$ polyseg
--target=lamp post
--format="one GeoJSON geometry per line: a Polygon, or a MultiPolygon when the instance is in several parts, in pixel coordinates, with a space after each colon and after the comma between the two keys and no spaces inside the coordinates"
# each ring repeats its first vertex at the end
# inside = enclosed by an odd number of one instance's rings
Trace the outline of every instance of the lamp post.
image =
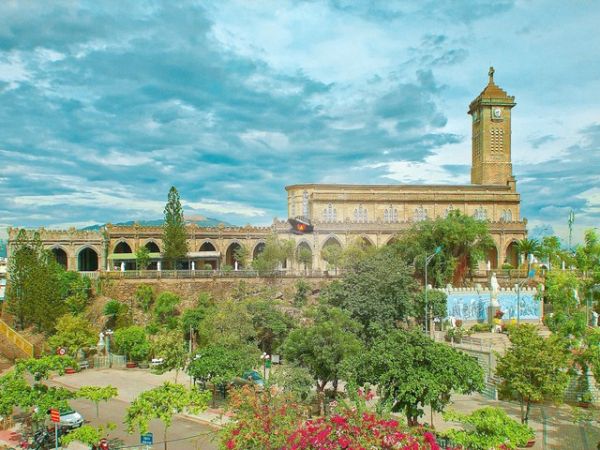
{"type": "Polygon", "coordinates": [[[112,362],[110,352],[110,337],[112,336],[113,332],[112,330],[108,329],[104,331],[104,334],[106,338],[106,350],[109,362],[109,368],[113,367],[112,366],[112,362]]]}
{"type": "Polygon", "coordinates": [[[431,261],[436,255],[440,253],[442,248],[441,246],[437,246],[432,254],[427,256],[425,259],[424,275],[425,289],[424,299],[425,305],[425,333],[430,334],[429,326],[428,307],[429,307],[428,302],[428,266],[431,261]]]}
{"type": "Polygon", "coordinates": [[[266,375],[266,369],[269,368],[270,368],[270,355],[269,355],[264,352],[261,356],[261,358],[263,361],[263,377],[266,383],[267,376],[266,375]]]}

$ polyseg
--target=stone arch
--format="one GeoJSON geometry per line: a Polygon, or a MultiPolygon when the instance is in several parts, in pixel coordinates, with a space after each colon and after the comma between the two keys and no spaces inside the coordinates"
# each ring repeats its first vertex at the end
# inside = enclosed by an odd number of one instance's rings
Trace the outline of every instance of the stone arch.
{"type": "Polygon", "coordinates": [[[487,249],[485,258],[486,260],[486,266],[488,261],[490,264],[490,269],[493,270],[498,268],[498,251],[496,245],[493,245],[493,246],[487,249]]]}
{"type": "Polygon", "coordinates": [[[80,249],[77,254],[77,270],[85,272],[88,271],[94,271],[98,270],[99,263],[98,262],[99,256],[97,251],[91,247],[87,246],[80,249]]]}
{"type": "Polygon", "coordinates": [[[200,252],[207,251],[216,251],[216,247],[215,246],[212,242],[208,241],[204,241],[206,242],[203,242],[199,249],[200,252]]]}
{"type": "Polygon", "coordinates": [[[333,235],[329,235],[321,247],[321,250],[330,245],[336,245],[342,248],[342,244],[340,240],[337,236],[333,235]]]}
{"type": "Polygon", "coordinates": [[[304,270],[310,269],[312,266],[312,262],[313,254],[312,249],[309,243],[305,239],[297,245],[295,253],[295,257],[298,264],[303,266],[304,270]],[[304,255],[308,255],[310,252],[310,258],[306,257],[304,260],[304,255]],[[303,256],[301,258],[301,251],[303,256]],[[299,260],[302,259],[302,262],[299,260]]]}
{"type": "Polygon", "coordinates": [[[51,252],[57,263],[63,267],[63,268],[68,269],[68,256],[66,250],[64,250],[61,246],[55,245],[57,246],[52,247],[51,252]]]}
{"type": "Polygon", "coordinates": [[[253,260],[257,258],[265,249],[266,243],[263,241],[259,241],[255,246],[253,250],[253,260]]]}
{"type": "Polygon", "coordinates": [[[387,241],[385,245],[393,245],[399,241],[398,237],[395,235],[393,236],[391,236],[387,241]]]}
{"type": "Polygon", "coordinates": [[[115,245],[113,252],[115,254],[122,254],[133,253],[131,246],[125,241],[124,240],[119,242],[115,245]]]}
{"type": "Polygon", "coordinates": [[[365,235],[361,235],[358,237],[358,241],[361,246],[368,247],[375,247],[375,243],[369,237],[365,235]]]}
{"type": "Polygon", "coordinates": [[[515,239],[507,245],[505,253],[505,261],[503,262],[510,264],[514,268],[518,268],[519,264],[519,256],[518,243],[515,239]]]}
{"type": "Polygon", "coordinates": [[[144,246],[150,253],[160,253],[161,251],[159,246],[154,240],[150,240],[146,242],[144,246]]]}
{"type": "Polygon", "coordinates": [[[243,261],[238,261],[236,257],[235,258],[235,253],[238,249],[242,249],[243,245],[237,241],[232,241],[228,246],[225,255],[225,264],[230,266],[235,267],[235,262],[238,262],[238,267],[243,265],[243,261]]]}

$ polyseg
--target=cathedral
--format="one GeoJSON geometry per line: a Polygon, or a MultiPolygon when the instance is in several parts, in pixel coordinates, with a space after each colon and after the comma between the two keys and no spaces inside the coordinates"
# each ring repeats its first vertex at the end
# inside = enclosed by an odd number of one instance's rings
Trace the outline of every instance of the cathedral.
{"type": "MultiPolygon", "coordinates": [[[[190,270],[219,269],[227,266],[239,269],[235,251],[244,246],[251,259],[260,254],[269,235],[275,232],[281,239],[293,239],[297,253],[303,248],[312,255],[312,270],[323,270],[327,268],[321,256],[323,248],[330,245],[346,246],[358,242],[379,247],[392,242],[415,222],[446,216],[451,211],[457,211],[488,223],[496,246],[487,253],[483,269],[495,269],[506,263],[518,267],[517,241],[526,237],[526,221],[520,217],[520,199],[512,169],[511,156],[511,113],[516,101],[494,82],[494,69],[490,67],[488,83],[480,94],[470,103],[468,112],[472,120],[471,148],[472,152],[471,183],[467,185],[401,185],[303,184],[287,186],[288,218],[297,218],[313,227],[310,233],[294,233],[287,221],[275,220],[270,227],[231,227],[222,225],[215,227],[188,226],[188,253],[185,267],[190,270]]],[[[144,245],[150,252],[152,270],[161,271],[162,227],[116,226],[108,224],[99,231],[38,229],[44,244],[67,269],[85,272],[135,270],[135,251],[144,245]]],[[[287,270],[298,270],[304,267],[293,258],[284,265],[287,270]]],[[[18,229],[9,229],[9,247],[16,237],[18,229]]]]}

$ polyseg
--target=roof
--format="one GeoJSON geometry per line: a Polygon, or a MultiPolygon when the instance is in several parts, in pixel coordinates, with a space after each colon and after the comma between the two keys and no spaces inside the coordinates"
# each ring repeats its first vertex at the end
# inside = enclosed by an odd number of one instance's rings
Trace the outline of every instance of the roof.
{"type": "Polygon", "coordinates": [[[487,85],[476,99],[472,101],[469,107],[469,111],[472,111],[478,104],[485,103],[491,103],[500,105],[513,106],[517,104],[514,100],[514,96],[510,96],[494,82],[494,76],[495,70],[491,66],[488,74],[489,80],[487,85]]]}
{"type": "Polygon", "coordinates": [[[419,191],[425,189],[433,189],[441,191],[452,191],[456,190],[467,191],[478,191],[482,192],[489,191],[510,191],[510,186],[506,185],[486,185],[476,184],[462,185],[446,184],[442,185],[426,184],[379,184],[375,185],[353,184],[330,184],[308,183],[306,184],[299,184],[289,185],[285,187],[286,191],[293,189],[304,188],[337,189],[343,190],[372,191],[390,190],[400,191],[404,190],[409,191],[419,191]]]}

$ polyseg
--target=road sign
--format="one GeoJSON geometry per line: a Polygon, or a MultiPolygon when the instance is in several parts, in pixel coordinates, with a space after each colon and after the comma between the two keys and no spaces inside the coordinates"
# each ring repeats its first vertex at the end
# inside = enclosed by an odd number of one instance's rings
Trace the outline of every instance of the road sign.
{"type": "Polygon", "coordinates": [[[62,347],[61,347],[57,349],[57,354],[61,356],[64,356],[66,353],[66,349],[62,347]]]}
{"type": "Polygon", "coordinates": [[[50,409],[50,417],[52,422],[59,423],[60,421],[60,414],[58,409],[50,409]]]}
{"type": "Polygon", "coordinates": [[[140,435],[140,440],[141,444],[148,445],[153,445],[153,433],[149,432],[145,433],[140,435]]]}

